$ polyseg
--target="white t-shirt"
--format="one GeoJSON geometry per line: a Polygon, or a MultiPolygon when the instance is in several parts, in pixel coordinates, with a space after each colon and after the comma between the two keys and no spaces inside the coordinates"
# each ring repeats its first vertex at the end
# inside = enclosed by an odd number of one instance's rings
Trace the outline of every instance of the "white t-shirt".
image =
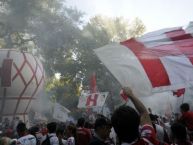
{"type": "MultiPolygon", "coordinates": [[[[50,144],[53,145],[59,145],[59,141],[58,138],[55,133],[50,133],[52,134],[48,134],[50,140],[50,144]]],[[[46,135],[42,137],[41,143],[42,145],[43,141],[47,138],[47,135],[46,135]]]]}
{"type": "Polygon", "coordinates": [[[65,145],[75,145],[75,138],[74,137],[70,137],[68,138],[66,143],[68,143],[65,145]]]}
{"type": "Polygon", "coordinates": [[[50,144],[53,145],[59,145],[59,141],[58,138],[55,133],[52,133],[47,135],[50,137],[50,144]]]}
{"type": "Polygon", "coordinates": [[[164,128],[161,126],[157,124],[155,124],[156,128],[156,136],[159,141],[164,142],[164,128]]]}
{"type": "Polygon", "coordinates": [[[17,141],[17,145],[36,145],[36,138],[32,135],[29,134],[29,135],[24,136],[19,138],[17,141]]]}
{"type": "Polygon", "coordinates": [[[113,138],[113,141],[116,145],[116,134],[113,127],[112,126],[111,131],[109,136],[112,140],[113,138]]]}
{"type": "Polygon", "coordinates": [[[63,145],[67,145],[67,140],[62,139],[62,141],[63,145]]]}

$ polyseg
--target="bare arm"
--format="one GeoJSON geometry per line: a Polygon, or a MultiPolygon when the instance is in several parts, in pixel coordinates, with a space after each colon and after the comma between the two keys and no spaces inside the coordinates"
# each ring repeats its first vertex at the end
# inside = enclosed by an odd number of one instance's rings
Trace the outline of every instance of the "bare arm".
{"type": "Polygon", "coordinates": [[[146,108],[142,102],[133,94],[130,88],[127,87],[123,89],[124,92],[130,99],[139,113],[141,117],[140,119],[141,119],[140,121],[141,125],[148,124],[152,126],[151,120],[149,116],[149,114],[146,108]]]}

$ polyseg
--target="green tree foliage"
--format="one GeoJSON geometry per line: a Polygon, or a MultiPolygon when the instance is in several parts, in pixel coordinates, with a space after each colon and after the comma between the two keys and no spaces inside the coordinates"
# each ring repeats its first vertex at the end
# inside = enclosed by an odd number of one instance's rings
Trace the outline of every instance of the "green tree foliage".
{"type": "Polygon", "coordinates": [[[131,37],[141,36],[140,35],[144,33],[145,28],[141,20],[137,18],[133,21],[129,22],[129,21],[121,17],[116,17],[114,18],[102,16],[98,15],[90,19],[90,20],[86,26],[84,27],[84,31],[85,35],[89,36],[90,38],[95,39],[95,41],[101,44],[102,45],[104,45],[110,42],[117,42],[125,40],[131,37]]]}

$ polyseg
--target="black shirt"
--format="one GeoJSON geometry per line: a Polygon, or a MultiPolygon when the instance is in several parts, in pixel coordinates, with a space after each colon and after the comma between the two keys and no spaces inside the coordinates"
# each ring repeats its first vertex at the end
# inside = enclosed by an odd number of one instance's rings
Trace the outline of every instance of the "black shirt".
{"type": "Polygon", "coordinates": [[[90,145],[107,145],[107,144],[96,137],[94,136],[91,140],[89,144],[90,145]]]}

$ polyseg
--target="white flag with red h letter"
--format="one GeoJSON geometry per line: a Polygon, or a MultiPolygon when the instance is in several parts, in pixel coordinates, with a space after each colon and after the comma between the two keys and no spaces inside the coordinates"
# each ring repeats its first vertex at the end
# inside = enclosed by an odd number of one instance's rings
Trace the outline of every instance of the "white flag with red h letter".
{"type": "Polygon", "coordinates": [[[92,93],[86,93],[82,92],[80,97],[79,99],[78,108],[82,108],[95,107],[102,107],[105,103],[106,99],[108,95],[108,92],[92,93]]]}
{"type": "Polygon", "coordinates": [[[94,50],[99,58],[114,76],[119,82],[123,86],[127,86],[131,87],[136,95],[141,96],[147,96],[151,95],[155,93],[167,91],[172,91],[188,87],[193,85],[193,25],[191,22],[189,26],[185,31],[182,27],[164,29],[149,33],[139,38],[133,38],[120,43],[116,43],[105,46],[94,50]]]}

